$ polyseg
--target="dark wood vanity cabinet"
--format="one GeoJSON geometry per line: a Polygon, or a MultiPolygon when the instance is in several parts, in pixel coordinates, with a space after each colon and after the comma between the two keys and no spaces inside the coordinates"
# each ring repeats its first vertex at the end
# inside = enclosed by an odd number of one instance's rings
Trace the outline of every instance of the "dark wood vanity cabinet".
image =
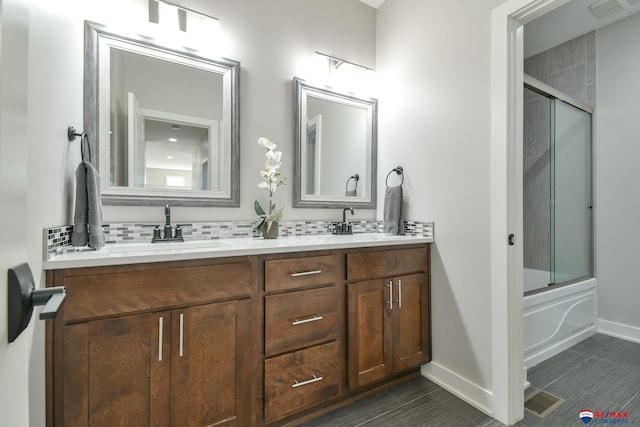
{"type": "Polygon", "coordinates": [[[339,252],[312,256],[303,256],[265,260],[265,345],[264,416],[266,424],[272,424],[286,417],[336,398],[343,392],[345,359],[344,340],[344,290],[342,258],[339,252]]]}
{"type": "Polygon", "coordinates": [[[419,366],[430,360],[430,317],[429,250],[428,245],[418,248],[355,252],[347,254],[348,322],[348,365],[349,387],[355,389],[378,382],[419,366]]]}
{"type": "Polygon", "coordinates": [[[255,288],[255,259],[246,259],[228,263],[172,263],[55,271],[51,281],[67,287],[67,302],[50,330],[51,362],[49,423],[58,426],[108,426],[119,425],[142,426],[241,426],[254,424],[251,379],[256,351],[252,334],[257,329],[252,321],[256,316],[250,300],[255,288]]]}
{"type": "Polygon", "coordinates": [[[411,372],[430,359],[429,292],[429,248],[428,244],[321,251],[56,270],[47,272],[47,286],[66,286],[67,299],[54,322],[47,322],[47,426],[246,426],[291,424],[371,391],[411,372]]]}

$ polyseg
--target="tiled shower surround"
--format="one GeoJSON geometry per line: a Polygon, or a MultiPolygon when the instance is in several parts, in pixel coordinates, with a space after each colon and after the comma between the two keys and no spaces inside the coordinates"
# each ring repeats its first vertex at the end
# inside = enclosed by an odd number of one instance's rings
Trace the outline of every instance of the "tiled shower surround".
{"type": "MultiPolygon", "coordinates": [[[[209,240],[239,238],[259,237],[260,235],[254,232],[252,222],[228,221],[230,222],[200,222],[182,226],[185,240],[209,240]]],[[[104,226],[106,244],[143,243],[151,241],[155,224],[127,223],[111,223],[104,226]]],[[[281,237],[331,234],[335,231],[336,221],[286,221],[279,224],[279,233],[281,237]]],[[[46,258],[70,246],[71,235],[74,227],[70,225],[45,229],[46,258]]],[[[404,234],[410,236],[419,236],[433,238],[434,226],[432,222],[404,221],[404,234]]],[[[382,233],[384,222],[375,220],[350,221],[354,234],[363,233],[382,233]]]]}

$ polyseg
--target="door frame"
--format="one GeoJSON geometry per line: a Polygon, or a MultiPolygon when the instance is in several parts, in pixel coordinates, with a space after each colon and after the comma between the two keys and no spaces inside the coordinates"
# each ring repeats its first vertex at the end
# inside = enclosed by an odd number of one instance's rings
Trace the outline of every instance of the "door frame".
{"type": "Polygon", "coordinates": [[[523,114],[523,25],[570,1],[568,0],[507,0],[492,11],[491,38],[491,166],[490,225],[492,328],[492,362],[493,416],[503,423],[513,424],[524,417],[524,397],[523,290],[523,249],[521,244],[523,231],[522,144],[523,114]],[[509,246],[508,239],[512,233],[515,237],[514,244],[509,246]]]}

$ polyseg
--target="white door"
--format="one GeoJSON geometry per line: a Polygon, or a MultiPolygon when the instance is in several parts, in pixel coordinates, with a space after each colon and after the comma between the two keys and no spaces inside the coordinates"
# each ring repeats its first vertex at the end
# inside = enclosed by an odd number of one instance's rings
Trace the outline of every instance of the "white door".
{"type": "Polygon", "coordinates": [[[144,187],[146,182],[145,175],[145,118],[139,105],[134,93],[130,92],[128,94],[128,187],[144,187]]]}

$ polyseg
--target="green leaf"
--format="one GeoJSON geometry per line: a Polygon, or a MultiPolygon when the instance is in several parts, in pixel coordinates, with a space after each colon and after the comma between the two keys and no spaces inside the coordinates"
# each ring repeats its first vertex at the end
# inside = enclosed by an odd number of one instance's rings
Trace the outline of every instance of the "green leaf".
{"type": "Polygon", "coordinates": [[[257,232],[261,232],[264,227],[266,222],[266,217],[261,217],[261,218],[257,220],[254,224],[254,228],[257,232]]]}
{"type": "Polygon", "coordinates": [[[265,216],[266,214],[257,200],[256,200],[254,204],[255,212],[256,210],[257,215],[261,216],[265,216]]]}

